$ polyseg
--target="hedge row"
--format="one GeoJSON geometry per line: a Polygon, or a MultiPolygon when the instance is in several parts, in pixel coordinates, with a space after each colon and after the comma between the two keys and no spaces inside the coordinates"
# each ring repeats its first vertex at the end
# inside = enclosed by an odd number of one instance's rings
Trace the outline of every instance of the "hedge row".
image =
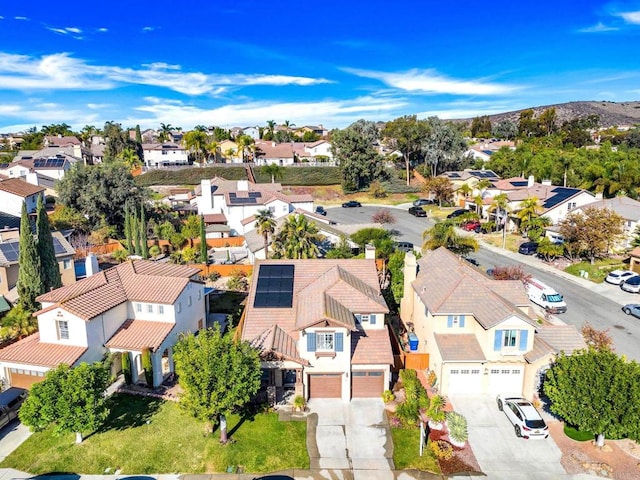
{"type": "MultiPolygon", "coordinates": [[[[177,185],[198,185],[202,179],[210,179],[216,176],[230,180],[239,180],[246,179],[246,172],[244,167],[220,167],[188,168],[176,170],[152,170],[142,175],[135,177],[137,183],[142,186],[177,185]]],[[[297,186],[314,185],[335,185],[341,183],[339,167],[285,167],[282,178],[276,180],[285,185],[297,186]]],[[[268,183],[272,181],[270,175],[263,173],[261,167],[254,167],[254,174],[258,183],[268,183]]]]}

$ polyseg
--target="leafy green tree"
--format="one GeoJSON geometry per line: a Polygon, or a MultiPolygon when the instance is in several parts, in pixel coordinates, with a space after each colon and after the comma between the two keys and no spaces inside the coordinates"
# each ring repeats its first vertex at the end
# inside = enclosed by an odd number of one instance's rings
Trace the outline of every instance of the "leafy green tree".
{"type": "Polygon", "coordinates": [[[538,247],[536,252],[543,257],[546,261],[550,261],[555,258],[563,255],[564,251],[564,246],[560,244],[556,244],[552,243],[548,237],[543,237],[539,242],[538,247]]]}
{"type": "Polygon", "coordinates": [[[124,222],[125,203],[131,203],[133,212],[148,198],[148,192],[144,189],[137,186],[128,168],[123,165],[115,163],[113,164],[100,164],[87,167],[80,164],[74,165],[57,184],[57,189],[61,203],[79,212],[87,218],[91,229],[94,229],[103,222],[118,228],[121,233],[124,222]]]}
{"type": "Polygon", "coordinates": [[[520,112],[519,120],[518,125],[518,136],[522,138],[526,138],[537,135],[540,129],[538,121],[534,117],[535,113],[533,109],[527,109],[520,112]]]}
{"type": "Polygon", "coordinates": [[[425,120],[418,120],[416,115],[407,115],[397,118],[386,124],[382,132],[389,146],[398,150],[402,153],[405,164],[407,186],[409,185],[411,177],[410,172],[411,165],[417,163],[421,156],[424,143],[425,144],[430,133],[430,124],[425,120]]]}
{"type": "Polygon", "coordinates": [[[517,125],[513,122],[509,120],[504,120],[493,125],[491,132],[493,136],[502,139],[510,140],[514,139],[517,135],[518,129],[517,125]]]}
{"type": "Polygon", "coordinates": [[[377,242],[387,240],[391,240],[392,237],[390,232],[383,228],[370,227],[361,229],[352,234],[350,238],[354,243],[358,244],[362,252],[367,244],[374,244],[377,242]]]}
{"type": "Polygon", "coordinates": [[[449,203],[453,196],[453,186],[449,178],[432,176],[426,179],[426,181],[422,187],[423,191],[434,195],[438,201],[440,207],[443,203],[449,203]]]}
{"type": "Polygon", "coordinates": [[[559,232],[565,239],[565,244],[574,244],[576,249],[593,264],[596,258],[607,256],[612,248],[624,235],[624,219],[612,209],[593,207],[588,207],[579,212],[572,212],[559,222],[559,232]]]}
{"type": "Polygon", "coordinates": [[[258,352],[245,341],[235,341],[230,334],[222,335],[220,328],[201,330],[198,335],[188,334],[183,336],[175,347],[173,355],[180,386],[185,390],[179,403],[195,417],[206,423],[207,431],[211,432],[213,424],[218,420],[220,425],[220,441],[224,444],[228,442],[226,416],[234,410],[247,404],[260,387],[261,370],[258,352]]]}
{"type": "Polygon", "coordinates": [[[171,222],[167,220],[160,224],[156,233],[156,236],[160,239],[166,240],[170,240],[171,236],[176,233],[175,226],[171,222]]]}
{"type": "Polygon", "coordinates": [[[16,304],[1,320],[0,325],[8,330],[9,337],[13,339],[21,339],[38,331],[38,327],[37,318],[32,315],[32,312],[24,310],[24,309],[20,304],[16,304]]]}
{"type": "Polygon", "coordinates": [[[393,297],[395,305],[399,305],[404,295],[404,266],[405,252],[400,251],[396,251],[389,257],[388,268],[390,276],[390,287],[393,297]]]}
{"type": "Polygon", "coordinates": [[[118,154],[117,159],[121,160],[129,169],[133,169],[141,165],[141,160],[134,148],[126,147],[118,154]]]}
{"type": "Polygon", "coordinates": [[[451,219],[447,219],[442,221],[438,221],[432,228],[426,230],[423,234],[423,250],[434,250],[441,247],[445,247],[454,253],[461,256],[465,256],[480,249],[477,241],[470,236],[462,235],[457,233],[455,225],[451,219]]]}
{"type": "Polygon", "coordinates": [[[272,212],[267,209],[259,210],[255,216],[256,220],[256,230],[258,234],[262,236],[264,240],[265,258],[268,259],[269,257],[269,237],[275,233],[276,227],[276,222],[272,212]]]}
{"type": "Polygon", "coordinates": [[[629,438],[636,441],[640,440],[640,366],[634,361],[628,362],[614,353],[606,350],[591,349],[569,355],[561,354],[547,373],[543,386],[544,391],[551,401],[550,410],[564,419],[566,423],[586,432],[591,432],[598,435],[598,444],[603,445],[605,435],[614,438],[629,438]]]}
{"type": "Polygon", "coordinates": [[[336,259],[340,258],[344,259],[353,257],[352,249],[348,241],[347,235],[341,235],[338,243],[326,252],[325,258],[332,259],[336,259]]]}
{"type": "Polygon", "coordinates": [[[285,168],[279,165],[274,163],[261,167],[261,171],[265,174],[271,176],[271,182],[274,183],[276,179],[280,179],[284,176],[285,168]]]}
{"type": "Polygon", "coordinates": [[[120,158],[122,153],[125,149],[129,149],[133,151],[139,160],[144,157],[141,144],[130,138],[128,131],[122,129],[121,124],[113,122],[106,122],[103,129],[106,142],[104,154],[104,162],[109,163],[120,158]]]}
{"type": "Polygon", "coordinates": [[[43,284],[41,274],[41,261],[37,249],[36,244],[27,212],[25,203],[23,202],[20,227],[19,248],[19,256],[18,261],[20,267],[18,273],[17,286],[17,290],[19,298],[18,303],[24,310],[32,313],[38,310],[40,304],[36,301],[36,297],[43,293],[43,284]]]}
{"type": "Polygon", "coordinates": [[[192,153],[195,157],[195,162],[202,164],[208,153],[207,148],[208,142],[208,138],[206,133],[200,130],[193,130],[184,134],[183,139],[184,144],[192,153]]]}
{"type": "Polygon", "coordinates": [[[425,161],[425,165],[429,165],[431,170],[431,176],[434,177],[446,170],[451,170],[459,168],[462,163],[462,157],[467,147],[466,143],[459,128],[450,122],[445,122],[436,117],[429,117],[427,121],[429,125],[429,134],[422,146],[425,161]]]}
{"type": "Polygon", "coordinates": [[[58,203],[49,217],[50,222],[52,227],[57,230],[63,230],[72,229],[79,233],[85,233],[91,230],[87,220],[82,213],[70,207],[58,203]]]}
{"type": "Polygon", "coordinates": [[[43,293],[62,287],[60,268],[57,261],[48,217],[42,196],[39,196],[37,203],[36,238],[37,236],[36,247],[41,264],[41,276],[43,293]]]}
{"type": "Polygon", "coordinates": [[[322,241],[323,237],[319,232],[317,225],[313,222],[309,222],[303,214],[288,216],[274,237],[272,243],[275,255],[278,258],[298,259],[317,258],[319,251],[318,244],[322,241]]]}
{"type": "Polygon", "coordinates": [[[107,404],[107,398],[104,393],[109,381],[109,369],[104,363],[96,363],[92,364],[82,363],[78,366],[73,368],[63,364],[48,372],[44,380],[33,385],[29,395],[20,409],[19,416],[22,422],[36,431],[40,431],[52,424],[58,433],[76,433],[76,443],[81,443],[83,439],[83,433],[97,431],[107,418],[109,411],[107,404]]]}
{"type": "Polygon", "coordinates": [[[135,128],[135,139],[137,143],[142,144],[142,136],[140,126],[137,124],[135,128]]]}
{"type": "Polygon", "coordinates": [[[470,128],[471,136],[475,138],[487,138],[491,136],[492,130],[492,125],[490,120],[488,116],[482,116],[473,118],[470,128]]]}
{"type": "Polygon", "coordinates": [[[183,224],[181,229],[181,233],[185,239],[193,239],[199,237],[200,233],[200,217],[196,215],[189,215],[185,220],[183,224]]]}
{"type": "Polygon", "coordinates": [[[129,205],[125,205],[125,217],[124,221],[125,247],[129,255],[135,254],[135,250],[133,238],[133,232],[134,228],[133,223],[135,221],[132,217],[131,211],[129,205]]]}

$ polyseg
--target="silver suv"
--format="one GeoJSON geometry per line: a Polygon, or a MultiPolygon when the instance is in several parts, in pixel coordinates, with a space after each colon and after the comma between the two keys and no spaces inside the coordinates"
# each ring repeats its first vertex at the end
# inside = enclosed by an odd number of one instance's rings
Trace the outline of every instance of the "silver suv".
{"type": "Polygon", "coordinates": [[[505,397],[500,395],[497,398],[498,409],[504,412],[507,417],[513,424],[516,436],[528,439],[546,439],[549,435],[548,427],[540,414],[528,400],[520,397],[505,397]]]}

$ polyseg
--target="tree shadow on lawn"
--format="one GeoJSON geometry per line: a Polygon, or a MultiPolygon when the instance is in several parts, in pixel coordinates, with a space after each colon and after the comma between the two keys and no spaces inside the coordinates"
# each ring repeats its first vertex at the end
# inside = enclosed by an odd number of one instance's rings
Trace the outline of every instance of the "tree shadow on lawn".
{"type": "Polygon", "coordinates": [[[115,430],[123,430],[141,426],[147,423],[155,414],[163,403],[163,400],[155,398],[123,394],[117,394],[111,397],[110,408],[110,413],[105,422],[102,431],[115,430]]]}
{"type": "MultiPolygon", "coordinates": [[[[236,425],[227,432],[228,439],[232,439],[233,435],[237,432],[246,421],[254,421],[256,414],[261,413],[264,409],[262,405],[257,405],[249,404],[245,406],[240,408],[235,412],[240,418],[236,425]]],[[[217,424],[212,431],[212,435],[219,430],[219,424],[217,424]]]]}

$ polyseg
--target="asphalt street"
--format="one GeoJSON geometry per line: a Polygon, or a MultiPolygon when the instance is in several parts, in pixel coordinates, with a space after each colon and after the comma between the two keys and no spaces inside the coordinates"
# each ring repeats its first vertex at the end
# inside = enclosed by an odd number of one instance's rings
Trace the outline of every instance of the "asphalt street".
{"type": "MultiPolygon", "coordinates": [[[[640,319],[625,315],[620,308],[625,303],[640,303],[640,295],[623,292],[617,286],[605,284],[599,285],[588,283],[561,274],[542,267],[542,262],[534,257],[527,257],[509,252],[496,252],[497,249],[482,248],[471,256],[479,262],[481,269],[485,270],[496,265],[522,265],[526,272],[551,286],[564,296],[569,310],[564,314],[559,315],[560,320],[579,328],[588,322],[597,329],[607,330],[614,342],[616,352],[625,355],[630,359],[640,360],[640,319]]],[[[369,223],[374,213],[382,209],[389,210],[397,221],[392,227],[398,232],[397,240],[411,242],[419,249],[421,245],[423,232],[434,223],[431,219],[414,217],[407,212],[408,205],[400,207],[365,206],[356,208],[330,208],[326,217],[339,223],[369,223]]]]}

